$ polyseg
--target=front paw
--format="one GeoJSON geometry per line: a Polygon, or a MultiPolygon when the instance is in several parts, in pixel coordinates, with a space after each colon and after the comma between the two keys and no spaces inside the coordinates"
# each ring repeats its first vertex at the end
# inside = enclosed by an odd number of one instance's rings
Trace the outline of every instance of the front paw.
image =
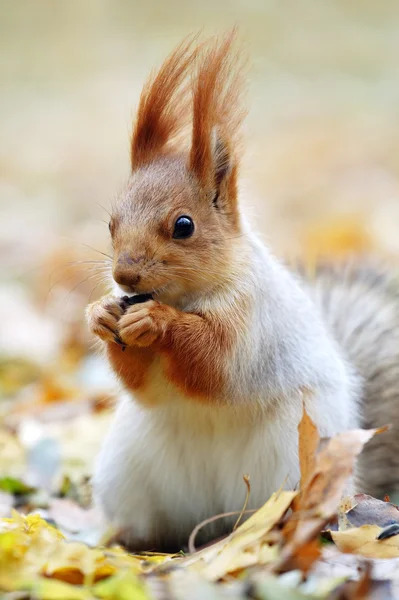
{"type": "Polygon", "coordinates": [[[90,331],[101,339],[106,342],[115,342],[121,344],[118,332],[118,322],[123,313],[123,309],[120,302],[120,298],[112,296],[105,296],[98,301],[89,305],[86,310],[86,317],[90,331]]]}
{"type": "Polygon", "coordinates": [[[144,347],[149,346],[158,340],[164,338],[174,314],[174,309],[158,302],[152,300],[144,303],[131,306],[127,312],[122,316],[118,324],[119,337],[126,346],[139,346],[144,347]]]}

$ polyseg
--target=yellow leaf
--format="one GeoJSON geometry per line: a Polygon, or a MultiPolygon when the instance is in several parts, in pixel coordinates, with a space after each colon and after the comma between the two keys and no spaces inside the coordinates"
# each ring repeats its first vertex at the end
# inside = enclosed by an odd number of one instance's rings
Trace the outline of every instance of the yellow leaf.
{"type": "Polygon", "coordinates": [[[95,585],[93,589],[96,596],[105,600],[150,600],[144,586],[132,572],[124,572],[124,573],[116,575],[95,585]]]}
{"type": "Polygon", "coordinates": [[[358,528],[354,528],[343,531],[331,531],[331,535],[336,545],[341,552],[356,554],[370,558],[392,558],[399,557],[399,536],[395,536],[382,540],[376,539],[383,529],[375,525],[364,525],[358,528]]]}
{"type": "Polygon", "coordinates": [[[20,535],[18,531],[6,531],[1,533],[0,534],[0,556],[3,562],[6,556],[18,556],[21,554],[20,550],[20,546],[23,544],[24,538],[20,535]]]}
{"type": "Polygon", "coordinates": [[[120,548],[105,549],[101,548],[91,548],[81,542],[69,542],[65,540],[58,530],[51,526],[37,515],[23,516],[14,511],[13,518],[1,520],[0,537],[0,580],[6,589],[14,590],[13,582],[30,577],[39,577],[44,576],[48,579],[58,580],[69,584],[90,586],[94,583],[107,578],[113,575],[120,570],[129,570],[132,574],[152,571],[161,560],[166,560],[168,556],[134,557],[120,548]]]}
{"type": "Polygon", "coordinates": [[[0,520],[0,531],[15,530],[19,530],[29,535],[33,535],[42,530],[47,530],[53,537],[60,539],[64,539],[63,534],[56,528],[48,523],[38,514],[23,515],[14,510],[13,509],[11,518],[4,518],[0,520]]]}
{"type": "Polygon", "coordinates": [[[291,505],[298,492],[292,491],[281,491],[272,495],[266,504],[241,525],[228,537],[182,560],[177,559],[176,566],[194,566],[206,579],[214,581],[233,571],[237,571],[255,564],[267,564],[276,558],[276,549],[269,546],[263,542],[266,535],[282,517],[291,505]]]}
{"type": "Polygon", "coordinates": [[[86,590],[80,587],[76,587],[60,581],[48,579],[40,579],[39,581],[18,588],[22,590],[28,590],[32,593],[32,597],[36,598],[39,600],[92,600],[93,596],[86,590]]]}

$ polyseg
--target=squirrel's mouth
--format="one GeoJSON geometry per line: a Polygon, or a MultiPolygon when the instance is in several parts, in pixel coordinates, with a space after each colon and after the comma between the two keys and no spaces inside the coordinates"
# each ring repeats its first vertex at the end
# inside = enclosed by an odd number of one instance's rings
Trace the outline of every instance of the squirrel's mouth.
{"type": "Polygon", "coordinates": [[[150,296],[154,298],[161,295],[166,291],[167,285],[157,288],[140,289],[134,290],[130,287],[125,285],[116,284],[116,291],[118,296],[122,297],[126,297],[133,298],[137,296],[150,296]]]}

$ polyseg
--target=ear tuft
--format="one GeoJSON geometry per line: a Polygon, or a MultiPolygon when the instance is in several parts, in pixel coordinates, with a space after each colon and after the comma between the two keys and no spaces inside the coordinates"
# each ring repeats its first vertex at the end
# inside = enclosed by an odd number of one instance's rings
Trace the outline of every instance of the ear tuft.
{"type": "Polygon", "coordinates": [[[200,47],[194,45],[197,36],[192,36],[182,42],[165,61],[157,73],[148,80],[144,87],[140,98],[137,116],[131,140],[131,164],[133,170],[150,162],[165,151],[166,145],[172,143],[177,134],[182,130],[189,120],[190,96],[187,92],[187,86],[184,86],[184,81],[198,54],[200,47]]]}
{"type": "Polygon", "coordinates": [[[240,107],[240,98],[243,88],[243,65],[238,54],[233,49],[237,31],[233,30],[221,40],[216,39],[202,55],[193,89],[193,124],[192,143],[189,162],[189,167],[194,173],[205,190],[215,190],[232,171],[231,164],[237,165],[237,157],[234,151],[237,147],[239,129],[245,112],[240,107]]]}

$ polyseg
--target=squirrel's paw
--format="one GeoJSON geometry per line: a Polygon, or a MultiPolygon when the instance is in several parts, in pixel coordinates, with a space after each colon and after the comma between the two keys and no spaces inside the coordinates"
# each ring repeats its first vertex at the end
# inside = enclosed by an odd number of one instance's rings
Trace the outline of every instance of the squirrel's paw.
{"type": "Polygon", "coordinates": [[[151,300],[144,303],[131,306],[127,312],[122,316],[118,324],[118,328],[119,336],[123,343],[129,346],[149,346],[164,335],[172,317],[173,309],[156,301],[151,300]]]}
{"type": "Polygon", "coordinates": [[[106,342],[112,342],[121,343],[118,337],[118,322],[123,313],[123,309],[120,304],[120,298],[112,296],[106,296],[99,300],[89,305],[86,310],[86,317],[90,331],[101,339],[106,342]]]}

